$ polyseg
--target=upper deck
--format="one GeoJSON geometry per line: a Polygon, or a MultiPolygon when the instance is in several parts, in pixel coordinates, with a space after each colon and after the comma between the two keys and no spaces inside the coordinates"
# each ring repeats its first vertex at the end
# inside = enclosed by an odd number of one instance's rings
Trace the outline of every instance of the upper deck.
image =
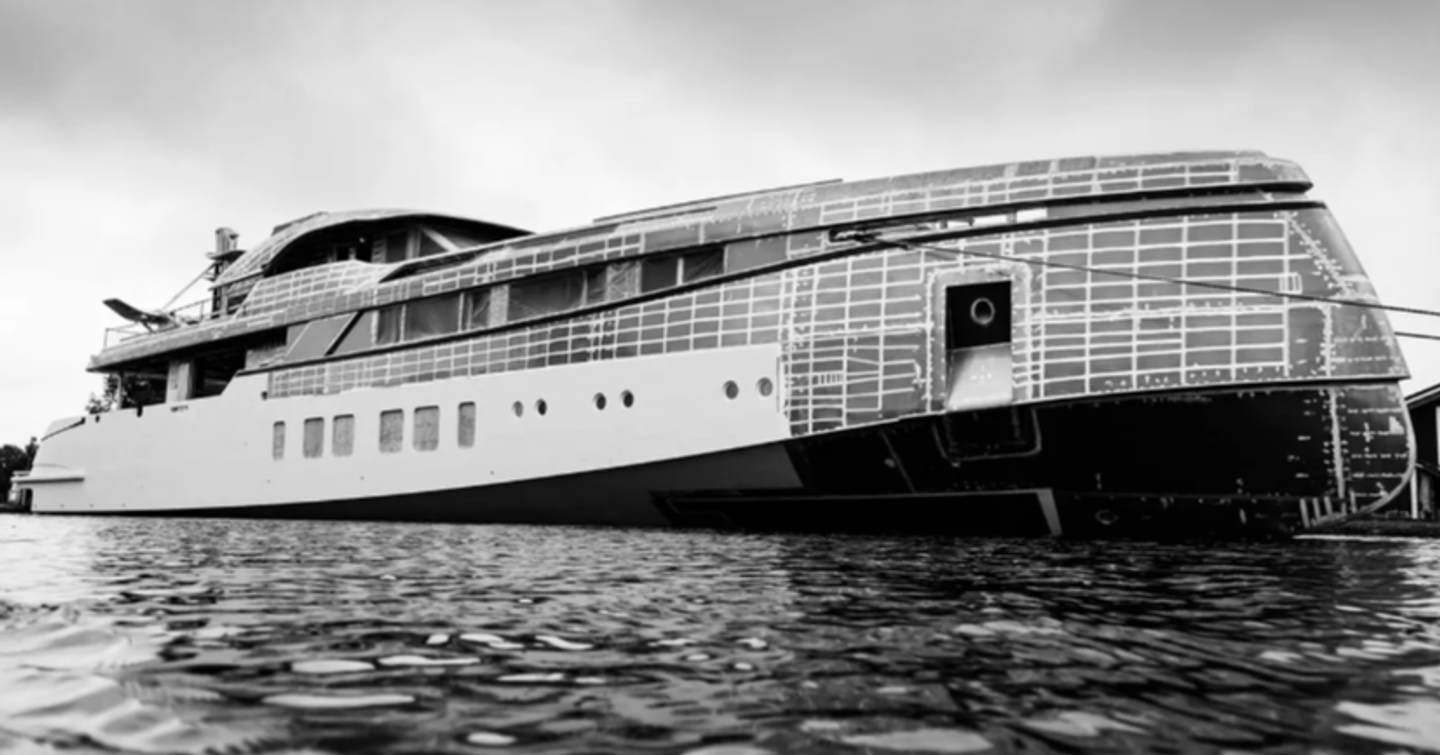
{"type": "MultiPolygon", "coordinates": [[[[509,227],[429,213],[386,211],[318,214],[284,226],[217,275],[210,310],[154,332],[134,335],[107,346],[91,360],[92,370],[119,370],[224,343],[272,334],[292,326],[335,317],[335,330],[320,329],[333,340],[355,323],[340,322],[336,316],[395,303],[580,268],[592,270],[619,260],[668,256],[693,249],[713,255],[704,262],[730,275],[853,248],[855,244],[831,232],[891,219],[944,217],[946,223],[986,227],[995,232],[1035,217],[1030,210],[1168,197],[1265,191],[1304,192],[1311,184],[1299,166],[1255,152],[1195,152],[1136,156],[1073,158],[996,165],[851,182],[809,184],[694,201],[601,218],[591,225],[533,236],[509,227]]],[[[277,345],[250,344],[251,352],[278,352],[294,346],[287,337],[277,345]]],[[[243,367],[264,366],[248,356],[243,367]]],[[[477,324],[496,327],[494,316],[477,324]]],[[[674,283],[688,281],[677,269],[674,283]]]]}

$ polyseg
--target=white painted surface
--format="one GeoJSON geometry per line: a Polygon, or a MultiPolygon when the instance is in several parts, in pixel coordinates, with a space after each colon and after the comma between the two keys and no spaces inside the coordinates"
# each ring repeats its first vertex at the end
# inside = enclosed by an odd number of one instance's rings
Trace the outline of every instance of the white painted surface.
{"type": "MultiPolygon", "coordinates": [[[[36,485],[35,510],[43,512],[141,511],[315,502],[509,483],[695,456],[785,440],[790,434],[782,403],[778,345],[768,345],[606,361],[352,391],[334,395],[264,400],[265,376],[239,376],[221,396],[174,404],[111,412],[47,439],[37,460],[37,471],[85,470],[83,484],[36,485]],[[436,451],[416,451],[414,411],[423,406],[440,407],[440,438],[436,451]],[[397,409],[404,411],[404,445],[399,453],[380,453],[380,412],[397,409]],[[344,414],[355,415],[353,456],[337,457],[332,453],[333,417],[344,414]],[[324,454],[317,458],[303,458],[303,424],[313,417],[325,418],[324,454]],[[458,407],[463,401],[476,403],[475,445],[469,449],[457,446],[458,407]],[[272,459],[273,423],[285,422],[285,458],[272,459]],[[767,398],[754,389],[761,377],[770,379],[778,389],[767,398]],[[728,399],[723,386],[730,379],[740,386],[739,396],[728,399]],[[605,410],[595,408],[596,393],[606,396],[605,410]],[[633,407],[623,406],[624,390],[634,395],[633,407]],[[518,400],[524,416],[516,417],[512,407],[518,400]],[[536,410],[540,399],[547,405],[543,417],[536,410]]],[[[793,471],[771,465],[753,475],[736,468],[731,484],[737,488],[794,484],[793,471]]]]}

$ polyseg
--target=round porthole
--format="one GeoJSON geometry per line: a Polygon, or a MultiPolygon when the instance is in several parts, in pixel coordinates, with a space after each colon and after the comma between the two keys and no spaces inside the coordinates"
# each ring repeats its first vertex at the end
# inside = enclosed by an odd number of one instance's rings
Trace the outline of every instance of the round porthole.
{"type": "Polygon", "coordinates": [[[634,396],[630,390],[624,390],[621,395],[621,400],[624,407],[629,408],[634,405],[634,396]]]}
{"type": "Polygon", "coordinates": [[[524,409],[523,404],[519,401],[517,401],[512,404],[512,410],[515,416],[519,417],[523,416],[524,409]]]}
{"type": "Polygon", "coordinates": [[[979,297],[972,302],[970,309],[970,317],[975,324],[984,327],[988,326],[995,320],[996,314],[996,309],[992,300],[987,297],[979,297]]]}
{"type": "Polygon", "coordinates": [[[762,377],[757,382],[756,386],[758,391],[761,396],[767,397],[771,395],[774,387],[772,381],[768,378],[762,377]]]}
{"type": "Polygon", "coordinates": [[[734,399],[738,396],[739,390],[738,385],[733,381],[726,381],[723,387],[726,397],[730,399],[734,399]]]}
{"type": "Polygon", "coordinates": [[[596,393],[593,398],[594,404],[597,410],[604,410],[607,405],[607,401],[606,396],[602,393],[596,393]]]}
{"type": "Polygon", "coordinates": [[[536,401],[536,410],[538,414],[542,416],[546,414],[548,409],[547,403],[544,399],[540,399],[536,401]]]}

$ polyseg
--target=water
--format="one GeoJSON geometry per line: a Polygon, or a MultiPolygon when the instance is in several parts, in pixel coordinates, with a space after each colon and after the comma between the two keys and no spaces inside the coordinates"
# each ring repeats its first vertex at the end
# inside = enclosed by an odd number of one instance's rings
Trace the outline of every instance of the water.
{"type": "Polygon", "coordinates": [[[1390,752],[1440,749],[1440,542],[1321,540],[1217,546],[883,537],[730,534],[606,529],[0,516],[0,752],[640,752],[725,754],[770,752],[1390,752]]]}

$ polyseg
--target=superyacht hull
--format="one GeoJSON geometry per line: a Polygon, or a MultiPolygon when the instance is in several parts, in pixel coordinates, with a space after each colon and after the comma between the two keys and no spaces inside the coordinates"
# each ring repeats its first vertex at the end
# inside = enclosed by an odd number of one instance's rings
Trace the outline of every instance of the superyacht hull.
{"type": "Polygon", "coordinates": [[[1384,506],[1411,474],[1413,439],[1398,384],[1407,374],[1394,334],[1352,249],[1299,166],[1255,152],[1219,152],[1038,161],[854,182],[825,182],[711,199],[597,219],[592,225],[542,235],[464,218],[403,211],[320,213],[285,224],[252,251],[240,252],[227,228],[218,234],[210,309],[150,313],[113,299],[106,304],[135,323],[91,361],[92,370],[137,379],[123,409],[56,422],[44,436],[33,472],[16,483],[36,513],[309,517],[662,526],[700,526],[1147,537],[1264,535],[1299,531],[1384,506]]]}
{"type": "MultiPolygon", "coordinates": [[[[1120,537],[1218,537],[1286,535],[1386,504],[1403,483],[1411,449],[1401,394],[1393,383],[1313,384],[1179,391],[936,413],[795,438],[784,438],[785,421],[775,400],[753,391],[730,398],[715,371],[749,363],[752,385],[773,376],[774,354],[765,349],[634,361],[619,375],[614,364],[573,367],[530,384],[520,417],[504,396],[521,388],[499,375],[289,402],[191,402],[184,412],[143,412],[70,428],[51,440],[99,446],[76,454],[119,461],[85,470],[82,478],[30,481],[50,488],[35,509],[42,513],[340,519],[853,531],[893,531],[1120,537]],[[440,443],[429,451],[380,452],[376,444],[336,459],[325,447],[295,461],[301,474],[287,477],[261,466],[207,463],[247,453],[244,447],[195,451],[195,445],[232,421],[267,427],[287,420],[302,428],[304,416],[378,416],[390,407],[458,406],[488,394],[494,407],[479,414],[491,439],[463,448],[453,426],[459,412],[440,413],[440,443]],[[109,445],[135,439],[148,420],[161,453],[144,462],[109,445]],[[602,410],[589,386],[627,386],[631,407],[617,397],[602,410]],[[534,415],[536,400],[546,401],[546,415],[534,415]]],[[[357,436],[378,433],[374,425],[357,427],[357,436]]]]}

